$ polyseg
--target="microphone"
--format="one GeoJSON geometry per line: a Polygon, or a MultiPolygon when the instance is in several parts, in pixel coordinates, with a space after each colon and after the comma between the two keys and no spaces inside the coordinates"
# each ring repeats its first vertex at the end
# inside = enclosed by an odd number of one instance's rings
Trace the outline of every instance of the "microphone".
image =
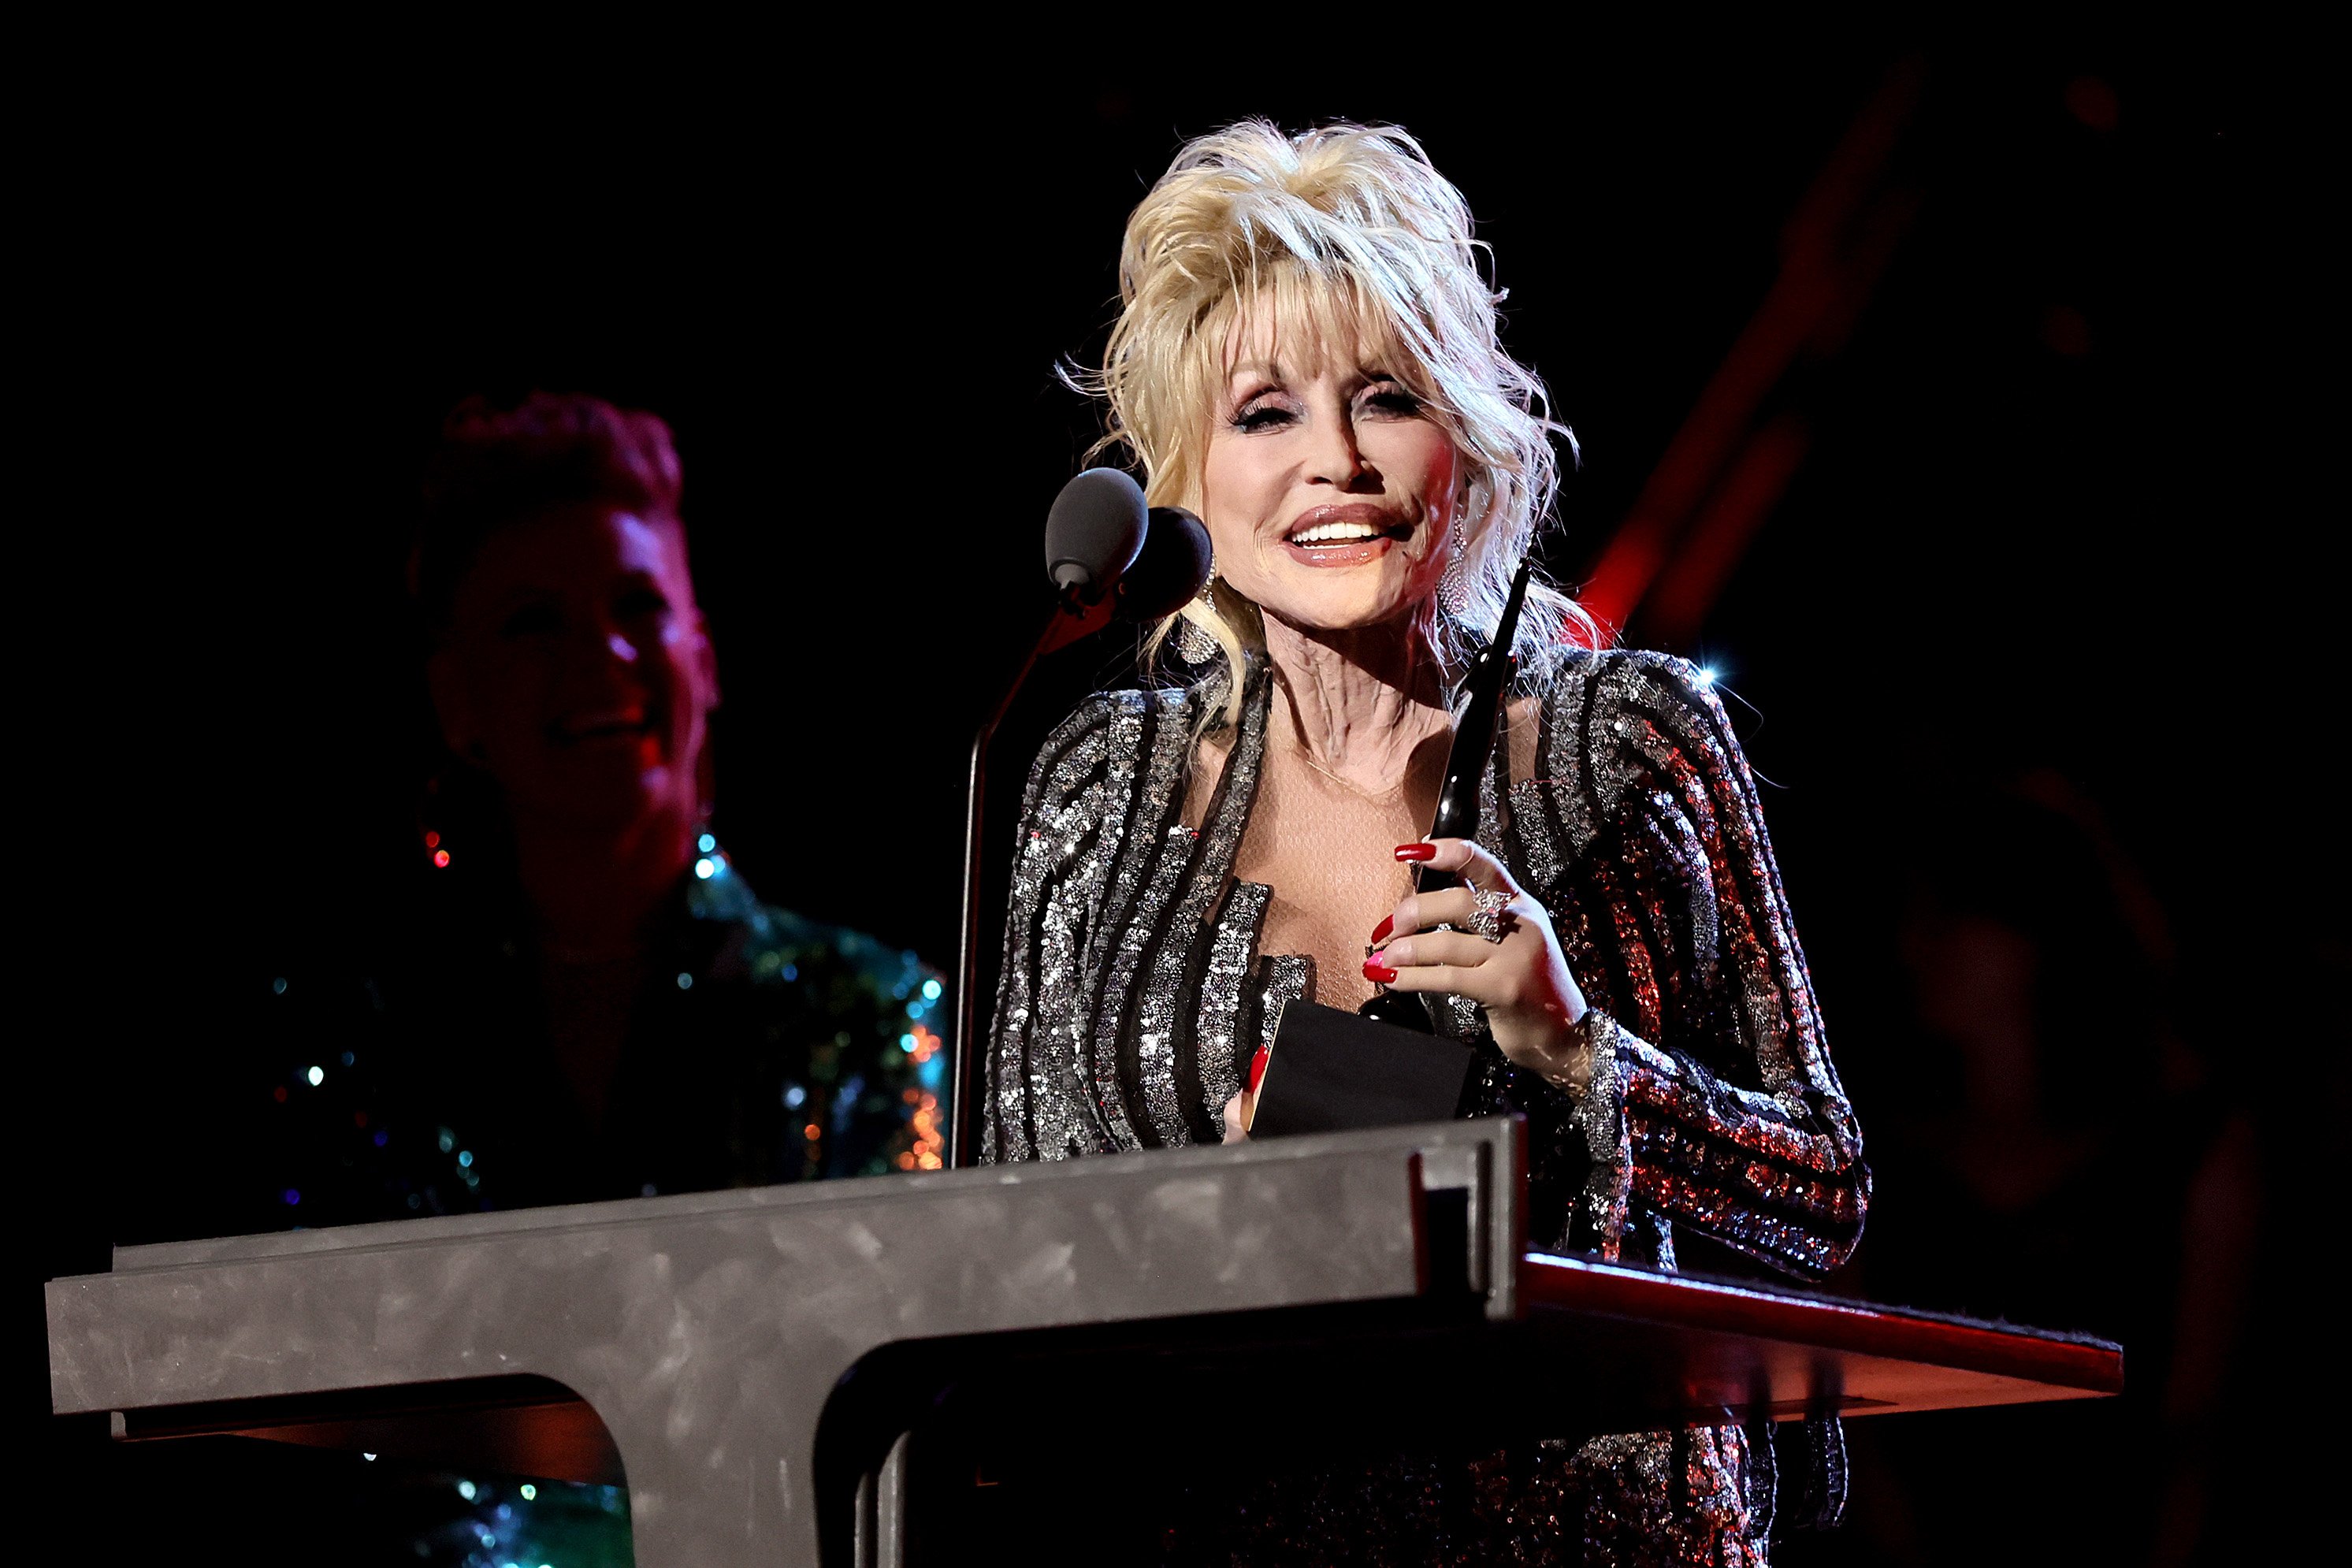
{"type": "Polygon", "coordinates": [[[1157,507],[1150,509],[1147,531],[1140,549],[1119,579],[1116,590],[1116,614],[1122,619],[1138,623],[1153,621],[1175,613],[1202,592],[1212,574],[1213,548],[1205,527],[1192,513],[1181,508],[1157,507]]]}
{"type": "Polygon", "coordinates": [[[1145,545],[1149,519],[1143,492],[1132,478],[1119,469],[1098,468],[1084,471],[1065,484],[1048,512],[1044,541],[1047,574],[1058,592],[1089,606],[1099,602],[1134,563],[1145,545]]]}
{"type": "Polygon", "coordinates": [[[947,1165],[958,1169],[975,1162],[981,1008],[977,994],[987,752],[991,742],[1039,658],[1108,625],[1114,616],[1138,623],[1171,615],[1201,592],[1211,574],[1210,537],[1197,517],[1180,508],[1148,508],[1140,487],[1123,470],[1094,468],[1066,483],[1049,510],[1045,533],[1045,565],[1055,591],[1055,605],[1043,631],[972,743],[968,778],[963,916],[961,930],[947,1165]]]}
{"type": "Polygon", "coordinates": [[[1175,613],[1204,586],[1211,571],[1212,547],[1205,528],[1192,513],[1177,507],[1147,508],[1141,489],[1127,473],[1111,468],[1085,470],[1064,486],[1048,513],[1044,542],[1047,574],[1058,593],[1091,607],[1111,592],[1119,618],[1139,623],[1175,613]]]}

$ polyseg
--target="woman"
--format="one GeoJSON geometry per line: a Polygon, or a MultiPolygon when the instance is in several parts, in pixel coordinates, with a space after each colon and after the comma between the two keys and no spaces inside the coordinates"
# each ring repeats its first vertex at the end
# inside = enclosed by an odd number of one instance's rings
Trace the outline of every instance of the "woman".
{"type": "MultiPolygon", "coordinates": [[[[283,963],[257,995],[265,1058],[238,1088],[253,1128],[235,1212],[190,1222],[192,1233],[331,1225],[749,1186],[940,1164],[938,978],[911,953],[760,901],[710,832],[709,731],[719,683],[689,563],[678,462],[662,420],[588,397],[535,395],[511,409],[471,400],[450,415],[433,461],[412,569],[445,760],[421,830],[415,904],[394,916],[392,951],[283,963]]],[[[620,1489],[400,1471],[376,1465],[335,1542],[362,1554],[388,1536],[406,1562],[622,1561],[627,1552],[626,1504],[620,1489]]],[[[328,918],[319,931],[340,943],[353,922],[328,918]]]]}
{"type": "MultiPolygon", "coordinates": [[[[1050,739],[1030,778],[984,1105],[985,1159],[1055,1159],[1234,1138],[1247,1125],[1246,1068],[1291,997],[1353,1006],[1380,985],[1432,998],[1442,1027],[1475,1043],[1477,1111],[1529,1120],[1535,1244],[1673,1268],[1677,1236],[1706,1237],[1795,1273],[1833,1268],[1857,1240],[1868,1188],[1856,1126],[1832,1066],[1748,775],[1722,709],[1690,666],[1655,654],[1589,651],[1591,624],[1559,594],[1532,590],[1517,643],[1523,667],[1489,775],[1483,842],[1423,842],[1449,739],[1448,683],[1487,632],[1549,502],[1556,475],[1538,383],[1502,351],[1465,202],[1402,131],[1335,126],[1291,138],[1251,121],[1188,145],[1129,218],[1121,260],[1122,308],[1099,378],[1111,434],[1141,464],[1151,500],[1196,510],[1216,550],[1212,587],[1167,628],[1188,685],[1096,698],[1050,739]],[[1412,864],[1459,872],[1466,888],[1412,895],[1412,864]]],[[[1587,1563],[1761,1562],[1769,1458],[1727,1428],[1594,1439],[1575,1449],[1369,1475],[1276,1478],[1214,1531],[1216,1554],[1256,1562],[1583,1550],[1587,1563]],[[1475,1517],[1475,1541],[1425,1539],[1420,1520],[1475,1517]],[[1446,1486],[1480,1499],[1469,1510],[1423,1506],[1446,1486]]]]}
{"type": "Polygon", "coordinates": [[[288,1047],[267,1066],[265,1166],[255,1190],[281,1224],[317,1225],[720,1188],[883,1171],[937,1160],[932,974],[910,954],[761,903],[712,836],[709,743],[719,679],[689,566],[678,462],[662,421],[588,397],[536,395],[506,410],[473,399],[451,414],[431,466],[412,573],[445,760],[425,816],[416,906],[394,922],[399,951],[372,955],[364,982],[327,963],[282,968],[267,1005],[288,1047]]]}

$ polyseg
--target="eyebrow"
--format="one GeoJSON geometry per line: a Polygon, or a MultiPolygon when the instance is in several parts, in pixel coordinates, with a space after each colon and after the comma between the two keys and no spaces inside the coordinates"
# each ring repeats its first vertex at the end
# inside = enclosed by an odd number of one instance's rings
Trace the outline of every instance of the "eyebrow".
{"type": "MultiPolygon", "coordinates": [[[[1254,361],[1235,365],[1229,374],[1228,386],[1248,379],[1263,379],[1278,385],[1287,385],[1288,380],[1279,367],[1263,362],[1254,361]]],[[[1378,365],[1358,367],[1363,385],[1386,382],[1403,386],[1408,385],[1404,378],[1393,371],[1378,365]]]]}

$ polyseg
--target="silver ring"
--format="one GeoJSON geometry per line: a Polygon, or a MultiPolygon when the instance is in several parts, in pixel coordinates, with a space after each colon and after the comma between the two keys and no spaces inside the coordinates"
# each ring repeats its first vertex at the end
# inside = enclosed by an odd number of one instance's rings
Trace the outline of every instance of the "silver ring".
{"type": "Polygon", "coordinates": [[[1501,891],[1474,890],[1474,909],[1465,929],[1490,942],[1499,943],[1504,938],[1504,915],[1510,895],[1501,891]]]}

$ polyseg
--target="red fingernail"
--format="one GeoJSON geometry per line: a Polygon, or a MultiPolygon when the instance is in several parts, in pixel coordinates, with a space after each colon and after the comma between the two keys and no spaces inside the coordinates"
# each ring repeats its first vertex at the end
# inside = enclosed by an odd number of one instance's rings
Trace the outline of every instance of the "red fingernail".
{"type": "Polygon", "coordinates": [[[1371,945],[1377,947],[1383,943],[1392,930],[1392,917],[1384,917],[1371,933],[1370,940],[1371,945]]]}
{"type": "Polygon", "coordinates": [[[1365,978],[1376,984],[1386,984],[1393,983],[1398,977],[1397,971],[1369,958],[1361,967],[1365,978]]]}
{"type": "Polygon", "coordinates": [[[1252,1058],[1248,1079],[1249,1091],[1254,1095],[1257,1093],[1267,1066],[1270,1047],[1261,1045],[1252,1058]]]}
{"type": "Polygon", "coordinates": [[[1396,860],[1402,862],[1425,862],[1433,859],[1436,852],[1435,845],[1425,842],[1398,846],[1394,852],[1396,860]]]}

